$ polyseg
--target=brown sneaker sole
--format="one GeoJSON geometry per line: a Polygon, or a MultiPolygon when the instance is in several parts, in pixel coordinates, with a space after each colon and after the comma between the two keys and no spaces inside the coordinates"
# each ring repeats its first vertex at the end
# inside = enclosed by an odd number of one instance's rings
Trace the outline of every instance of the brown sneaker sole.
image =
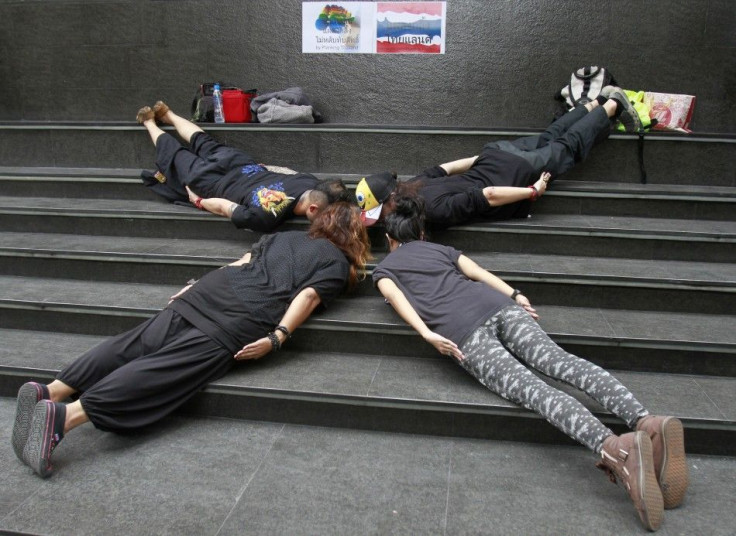
{"type": "Polygon", "coordinates": [[[138,111],[136,117],[136,121],[140,124],[147,120],[154,119],[155,116],[153,110],[149,106],[145,106],[138,111]]]}
{"type": "Polygon", "coordinates": [[[680,420],[675,418],[670,418],[663,421],[661,432],[664,446],[662,466],[658,475],[660,486],[664,501],[664,508],[669,509],[678,507],[683,501],[689,482],[689,472],[685,454],[683,425],[680,420]]]}
{"type": "Polygon", "coordinates": [[[152,108],[156,120],[159,121],[169,112],[170,108],[162,101],[157,101],[152,108]]]}
{"type": "Polygon", "coordinates": [[[645,433],[641,432],[636,434],[637,452],[641,469],[638,483],[639,487],[640,499],[642,508],[639,512],[641,521],[648,530],[655,531],[659,528],[663,520],[664,515],[662,494],[655,475],[652,453],[652,446],[651,441],[645,433]]]}

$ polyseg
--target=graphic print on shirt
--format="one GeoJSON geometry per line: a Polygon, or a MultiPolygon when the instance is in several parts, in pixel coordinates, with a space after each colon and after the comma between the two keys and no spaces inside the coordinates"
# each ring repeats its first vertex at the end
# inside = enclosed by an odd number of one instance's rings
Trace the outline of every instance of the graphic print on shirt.
{"type": "Polygon", "coordinates": [[[260,173],[267,170],[264,167],[258,164],[249,164],[241,168],[241,173],[248,176],[252,176],[258,173],[260,173]]]}
{"type": "Polygon", "coordinates": [[[295,198],[287,195],[284,190],[283,182],[279,182],[266,186],[258,186],[252,193],[252,205],[259,206],[265,211],[277,216],[290,205],[295,198]]]}

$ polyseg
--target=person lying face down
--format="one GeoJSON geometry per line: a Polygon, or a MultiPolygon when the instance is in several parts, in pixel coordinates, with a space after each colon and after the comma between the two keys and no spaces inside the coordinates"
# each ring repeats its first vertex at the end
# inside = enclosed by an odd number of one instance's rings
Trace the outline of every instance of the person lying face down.
{"type": "Polygon", "coordinates": [[[371,225],[385,218],[392,209],[391,196],[415,193],[425,200],[427,225],[435,229],[477,221],[494,221],[528,216],[531,203],[545,193],[549,182],[569,170],[577,163],[585,159],[594,145],[606,139],[611,131],[612,122],[626,119],[625,124],[638,123],[638,116],[621,90],[609,86],[602,91],[605,96],[572,110],[553,123],[540,135],[487,143],[477,155],[431,167],[406,182],[397,181],[395,173],[383,172],[365,177],[357,185],[356,194],[366,225],[371,225]]]}
{"type": "Polygon", "coordinates": [[[537,323],[538,315],[527,297],[452,247],[424,241],[423,198],[415,197],[395,197],[393,210],[384,221],[390,252],[373,271],[374,284],[400,317],[441,354],[453,360],[484,386],[503,398],[537,413],[558,429],[594,452],[599,458],[597,465],[625,486],[644,526],[657,531],[663,519],[663,509],[676,507],[682,503],[689,482],[682,423],[676,417],[651,415],[626,387],[601,367],[567,352],[550,339],[537,323]],[[531,369],[575,387],[591,397],[635,431],[618,437],[578,400],[541,379],[531,369]]]}
{"type": "Polygon", "coordinates": [[[265,235],[239,260],[209,273],[174,295],[163,310],[136,328],[107,340],[83,354],[60,372],[55,380],[47,385],[29,382],[20,387],[11,442],[16,456],[40,476],[47,477],[53,473],[52,454],[63,437],[73,429],[89,421],[100,430],[122,432],[150,425],[170,414],[208,384],[222,377],[242,360],[259,359],[278,350],[316,308],[333,300],[347,287],[354,286],[364,270],[370,246],[357,206],[342,202],[331,205],[316,216],[308,231],[288,231],[265,235]],[[64,403],[72,395],[78,395],[76,402],[64,403]]]}
{"type": "Polygon", "coordinates": [[[312,221],[318,212],[331,203],[351,200],[352,196],[340,179],[321,181],[311,174],[295,172],[287,168],[262,165],[246,152],[220,143],[206,133],[197,125],[177,115],[161,100],[155,106],[140,108],[136,118],[147,130],[156,148],[156,172],[142,171],[141,178],[154,192],[171,201],[182,203],[189,201],[198,208],[230,219],[238,227],[264,232],[273,231],[284,221],[294,216],[303,216],[312,221]],[[174,137],[161,129],[157,123],[172,125],[179,136],[188,146],[184,146],[174,137]]]}

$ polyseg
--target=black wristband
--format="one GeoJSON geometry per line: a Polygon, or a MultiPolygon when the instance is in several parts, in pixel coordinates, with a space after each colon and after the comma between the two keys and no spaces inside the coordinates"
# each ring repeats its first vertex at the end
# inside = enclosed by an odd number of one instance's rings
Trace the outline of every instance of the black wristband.
{"type": "Polygon", "coordinates": [[[279,325],[274,328],[274,331],[279,331],[283,333],[286,337],[288,339],[291,335],[287,327],[282,325],[279,325]]]}
{"type": "Polygon", "coordinates": [[[269,332],[267,336],[271,343],[272,347],[272,351],[275,352],[279,351],[281,347],[281,344],[279,340],[277,335],[273,332],[269,332]]]}
{"type": "Polygon", "coordinates": [[[522,292],[518,289],[514,289],[510,297],[511,300],[514,301],[518,295],[522,295],[522,292]]]}

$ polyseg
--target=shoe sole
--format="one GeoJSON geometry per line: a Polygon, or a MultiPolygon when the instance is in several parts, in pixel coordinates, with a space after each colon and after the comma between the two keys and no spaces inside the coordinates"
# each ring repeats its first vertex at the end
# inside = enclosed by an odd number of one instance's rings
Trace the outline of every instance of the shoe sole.
{"type": "Polygon", "coordinates": [[[53,430],[56,409],[53,403],[48,404],[39,402],[35,407],[29,436],[23,451],[23,461],[42,477],[46,478],[52,474],[53,469],[50,463],[50,456],[52,448],[52,439],[50,430],[53,430]]]}
{"type": "Polygon", "coordinates": [[[678,507],[682,502],[689,484],[689,471],[685,454],[683,425],[678,418],[669,418],[664,421],[660,431],[664,445],[662,465],[658,477],[664,501],[664,508],[669,509],[678,507]]]}
{"type": "Polygon", "coordinates": [[[35,406],[43,397],[43,391],[41,385],[33,383],[26,383],[19,388],[17,399],[17,403],[15,419],[12,435],[12,444],[15,454],[19,459],[23,460],[23,451],[28,439],[35,406]]]}
{"type": "Polygon", "coordinates": [[[654,469],[652,444],[648,435],[643,432],[638,432],[636,436],[637,452],[639,457],[640,471],[638,484],[642,509],[639,513],[641,521],[648,530],[655,531],[660,527],[664,516],[663,500],[662,495],[656,476],[654,469]]]}
{"type": "Polygon", "coordinates": [[[642,127],[641,121],[634,107],[629,100],[625,93],[621,91],[614,91],[609,98],[616,98],[622,102],[624,109],[619,117],[619,121],[623,124],[627,133],[638,133],[642,127]],[[631,125],[628,124],[630,121],[631,125]]]}

